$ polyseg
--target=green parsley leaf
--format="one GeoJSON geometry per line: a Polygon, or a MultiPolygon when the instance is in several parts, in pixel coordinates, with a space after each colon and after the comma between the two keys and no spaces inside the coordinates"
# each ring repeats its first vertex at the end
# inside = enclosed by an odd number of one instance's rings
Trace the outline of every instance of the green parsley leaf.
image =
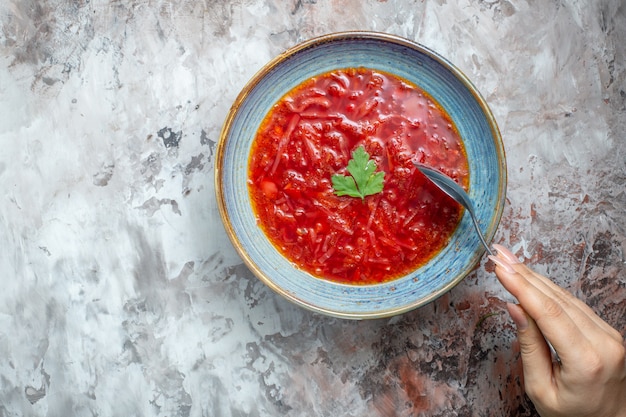
{"type": "Polygon", "coordinates": [[[348,163],[347,169],[351,176],[347,176],[336,174],[331,177],[332,184],[336,195],[341,196],[347,195],[353,197],[359,197],[363,200],[366,196],[378,193],[383,190],[384,176],[384,172],[376,172],[377,167],[375,161],[370,159],[370,155],[366,152],[364,147],[360,146],[352,152],[352,158],[348,163]]]}

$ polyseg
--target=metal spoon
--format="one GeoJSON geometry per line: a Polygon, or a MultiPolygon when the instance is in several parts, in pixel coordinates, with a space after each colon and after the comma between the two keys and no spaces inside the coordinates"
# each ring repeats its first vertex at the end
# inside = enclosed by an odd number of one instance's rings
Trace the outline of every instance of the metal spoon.
{"type": "Polygon", "coordinates": [[[463,188],[456,183],[453,179],[438,171],[420,164],[415,163],[416,167],[431,181],[449,196],[464,207],[470,215],[481,242],[490,256],[494,254],[485,240],[478,223],[472,203],[469,197],[463,188]]]}
{"type": "MultiPolygon", "coordinates": [[[[434,169],[415,163],[416,167],[432,182],[448,195],[468,210],[476,230],[480,239],[486,250],[490,255],[494,255],[485,240],[480,229],[471,201],[465,190],[461,187],[452,179],[446,175],[434,169]]],[[[559,364],[561,363],[560,357],[551,343],[551,342],[545,339],[550,350],[553,360],[559,364]]]]}

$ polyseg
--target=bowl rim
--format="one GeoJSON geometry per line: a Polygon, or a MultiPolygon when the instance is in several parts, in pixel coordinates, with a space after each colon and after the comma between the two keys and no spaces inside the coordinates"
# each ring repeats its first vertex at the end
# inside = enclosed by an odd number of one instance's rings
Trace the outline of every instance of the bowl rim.
{"type": "MultiPolygon", "coordinates": [[[[320,35],[298,43],[277,55],[259,69],[245,85],[239,93],[230,108],[221,129],[215,152],[214,184],[219,213],[227,235],[241,259],[254,275],[272,290],[291,302],[311,311],[334,317],[348,319],[372,319],[390,317],[407,312],[428,304],[445,294],[465,279],[468,274],[476,268],[485,251],[484,247],[479,250],[475,261],[470,263],[451,280],[436,291],[431,292],[426,296],[417,298],[414,302],[395,307],[366,312],[349,312],[331,309],[315,305],[280,287],[263,272],[243,247],[236,234],[227,210],[223,185],[224,150],[231,127],[237,115],[239,108],[264,77],[284,61],[301,51],[335,41],[366,39],[394,43],[417,51],[438,62],[454,75],[470,92],[487,120],[494,142],[498,164],[501,168],[497,180],[500,185],[498,194],[502,197],[497,199],[494,216],[484,232],[485,239],[488,243],[492,241],[501,220],[506,199],[507,181],[506,155],[499,127],[491,110],[478,90],[464,73],[448,60],[429,48],[413,40],[389,33],[374,31],[341,31],[320,35]]],[[[378,284],[369,284],[370,287],[390,284],[387,282],[378,284]]],[[[334,283],[334,285],[354,287],[348,284],[334,283]]]]}

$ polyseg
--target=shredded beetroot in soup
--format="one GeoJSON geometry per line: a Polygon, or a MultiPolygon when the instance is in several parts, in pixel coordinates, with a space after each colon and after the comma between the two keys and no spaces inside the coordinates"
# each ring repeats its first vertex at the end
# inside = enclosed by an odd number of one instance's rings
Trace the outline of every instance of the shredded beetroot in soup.
{"type": "Polygon", "coordinates": [[[249,161],[249,191],[258,224],[276,248],[295,265],[317,277],[348,284],[369,284],[389,281],[404,275],[426,263],[446,245],[460,221],[462,209],[426,179],[415,167],[413,162],[422,163],[446,173],[467,189],[469,173],[465,151],[457,131],[450,118],[439,105],[417,86],[390,74],[363,68],[350,68],[319,75],[301,84],[277,102],[263,121],[253,143],[249,161]],[[384,172],[383,190],[363,197],[338,195],[333,187],[333,175],[350,176],[349,165],[359,147],[366,151],[377,172],[384,172]]]}

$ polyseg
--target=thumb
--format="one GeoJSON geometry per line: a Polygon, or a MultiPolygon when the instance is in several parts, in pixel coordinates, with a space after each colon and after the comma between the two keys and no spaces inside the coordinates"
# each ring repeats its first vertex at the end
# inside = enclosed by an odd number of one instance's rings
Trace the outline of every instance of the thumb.
{"type": "Polygon", "coordinates": [[[525,387],[543,387],[544,389],[552,385],[552,377],[553,367],[551,354],[547,345],[544,337],[534,320],[528,316],[521,306],[509,303],[507,307],[512,320],[516,323],[523,367],[525,387]]]}

